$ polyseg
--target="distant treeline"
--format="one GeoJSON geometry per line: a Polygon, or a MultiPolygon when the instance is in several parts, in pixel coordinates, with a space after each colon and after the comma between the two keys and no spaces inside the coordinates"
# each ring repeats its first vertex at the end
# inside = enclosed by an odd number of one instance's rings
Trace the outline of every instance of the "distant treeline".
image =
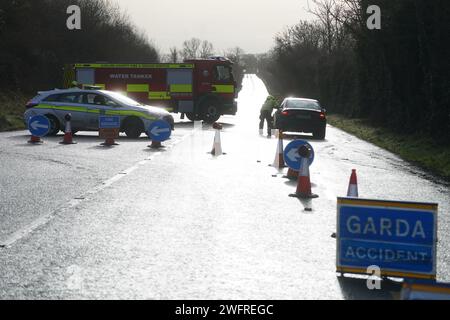
{"type": "Polygon", "coordinates": [[[346,116],[368,118],[374,125],[387,127],[403,133],[421,133],[432,136],[437,142],[450,144],[450,7],[447,0],[312,0],[315,5],[312,11],[316,18],[313,22],[302,21],[298,24],[287,29],[276,37],[276,44],[272,51],[260,58],[259,65],[260,73],[273,92],[286,95],[296,95],[320,99],[330,112],[345,114],[346,116]],[[369,30],[366,24],[369,16],[366,12],[369,5],[378,5],[381,9],[381,30],[369,30]]]}
{"type": "Polygon", "coordinates": [[[61,86],[63,74],[62,69],[65,63],[101,61],[140,62],[158,62],[159,58],[157,51],[143,33],[139,32],[117,5],[107,0],[0,0],[0,91],[12,90],[31,91],[61,86]],[[81,30],[67,30],[66,22],[69,15],[65,12],[70,5],[78,5],[81,9],[81,30]]]}

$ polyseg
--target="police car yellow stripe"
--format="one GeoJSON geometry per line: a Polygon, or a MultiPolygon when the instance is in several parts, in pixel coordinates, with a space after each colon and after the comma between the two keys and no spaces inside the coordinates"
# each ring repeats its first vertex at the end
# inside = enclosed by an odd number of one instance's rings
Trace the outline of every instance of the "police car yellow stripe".
{"type": "Polygon", "coordinates": [[[87,112],[87,108],[85,107],[67,106],[57,106],[42,104],[38,104],[40,105],[33,107],[36,109],[48,109],[66,111],[85,112],[87,112]]]}
{"type": "Polygon", "coordinates": [[[105,115],[110,115],[129,116],[135,116],[150,120],[156,120],[156,118],[147,114],[143,113],[143,112],[127,110],[128,111],[112,110],[106,110],[105,115]]]}
{"type": "Polygon", "coordinates": [[[90,109],[83,107],[61,106],[56,106],[42,104],[33,108],[40,109],[57,110],[64,111],[81,112],[90,113],[101,114],[103,110],[105,111],[104,115],[108,115],[131,116],[135,116],[146,119],[151,120],[156,120],[157,118],[147,114],[143,112],[130,110],[113,110],[95,109],[90,109]]]}

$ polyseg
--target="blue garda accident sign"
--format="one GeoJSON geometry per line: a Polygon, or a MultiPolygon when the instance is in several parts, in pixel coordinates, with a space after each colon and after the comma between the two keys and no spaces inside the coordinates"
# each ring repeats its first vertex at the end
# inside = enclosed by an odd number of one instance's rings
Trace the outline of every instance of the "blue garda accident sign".
{"type": "Polygon", "coordinates": [[[338,198],[337,213],[337,271],[344,273],[366,274],[369,266],[378,266],[381,270],[382,276],[409,278],[436,279],[437,210],[438,204],[372,200],[356,198],[338,198]]]}
{"type": "Polygon", "coordinates": [[[120,117],[118,116],[99,116],[99,129],[116,129],[120,128],[120,117]]]}

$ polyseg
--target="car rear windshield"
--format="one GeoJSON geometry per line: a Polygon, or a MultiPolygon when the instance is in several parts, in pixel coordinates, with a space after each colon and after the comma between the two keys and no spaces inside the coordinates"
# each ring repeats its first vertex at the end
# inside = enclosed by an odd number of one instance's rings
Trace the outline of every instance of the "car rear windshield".
{"type": "Polygon", "coordinates": [[[317,110],[321,110],[321,108],[318,102],[314,101],[304,100],[288,100],[286,103],[286,108],[302,109],[317,110]]]}

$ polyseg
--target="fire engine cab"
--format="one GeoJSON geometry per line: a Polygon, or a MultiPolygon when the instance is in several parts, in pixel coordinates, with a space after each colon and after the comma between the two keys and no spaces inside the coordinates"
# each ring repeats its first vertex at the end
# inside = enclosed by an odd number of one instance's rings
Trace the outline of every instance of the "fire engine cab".
{"type": "Polygon", "coordinates": [[[181,64],[121,64],[99,63],[78,63],[65,66],[64,86],[68,88],[72,86],[73,81],[77,81],[77,85],[85,86],[94,86],[105,90],[118,91],[143,104],[162,107],[171,112],[182,113],[183,118],[185,114],[189,120],[203,120],[209,123],[217,121],[221,115],[235,115],[237,111],[236,97],[237,93],[237,85],[233,75],[232,68],[233,63],[228,59],[221,57],[215,57],[208,59],[187,60],[181,64]]]}

